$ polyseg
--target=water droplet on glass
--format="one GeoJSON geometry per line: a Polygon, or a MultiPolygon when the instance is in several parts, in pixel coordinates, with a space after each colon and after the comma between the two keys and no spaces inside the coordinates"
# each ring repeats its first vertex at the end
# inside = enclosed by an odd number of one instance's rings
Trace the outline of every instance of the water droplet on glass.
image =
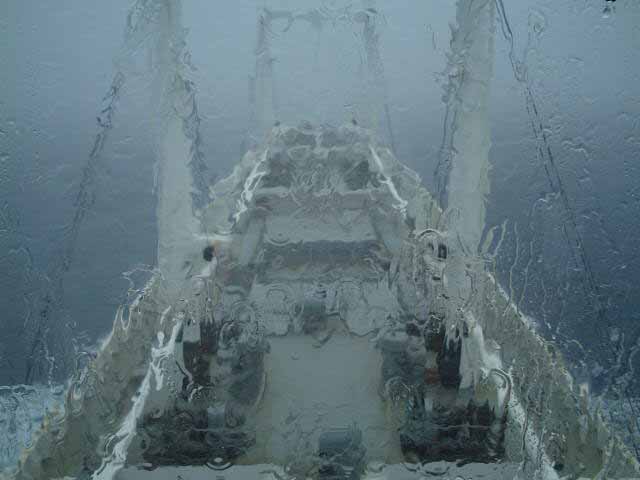
{"type": "Polygon", "coordinates": [[[206,463],[205,465],[209,468],[213,470],[224,470],[229,469],[232,465],[232,463],[227,461],[221,457],[216,457],[211,461],[206,463]]]}
{"type": "Polygon", "coordinates": [[[383,461],[375,460],[368,463],[366,468],[367,474],[374,474],[381,473],[385,467],[385,463],[383,461]]]}
{"type": "Polygon", "coordinates": [[[530,28],[537,37],[540,37],[545,30],[547,25],[547,18],[540,10],[534,10],[530,12],[528,20],[530,28]]]}

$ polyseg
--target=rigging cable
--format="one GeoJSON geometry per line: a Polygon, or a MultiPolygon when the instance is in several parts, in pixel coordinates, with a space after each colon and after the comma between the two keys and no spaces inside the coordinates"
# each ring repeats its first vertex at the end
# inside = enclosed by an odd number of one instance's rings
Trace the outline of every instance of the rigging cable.
{"type": "MultiPolygon", "coordinates": [[[[63,308],[64,296],[64,275],[69,272],[75,256],[79,234],[87,215],[94,207],[96,196],[94,188],[96,170],[101,160],[103,150],[112,128],[121,93],[126,83],[125,67],[121,64],[115,74],[107,92],[103,98],[103,106],[97,117],[98,132],[95,136],[87,161],[83,169],[79,186],[73,202],[73,214],[70,224],[65,227],[59,253],[56,257],[46,276],[49,286],[45,288],[39,303],[37,319],[29,342],[24,383],[29,385],[35,381],[42,355],[47,356],[48,349],[46,338],[52,323],[63,308]]],[[[132,53],[149,40],[149,27],[158,20],[165,6],[165,0],[136,0],[127,15],[122,54],[120,59],[124,65],[132,53]]],[[[62,341],[69,341],[69,337],[61,336],[62,341]]]]}
{"type": "MultiPolygon", "coordinates": [[[[597,321],[595,326],[599,337],[604,343],[605,348],[609,350],[612,357],[616,357],[617,353],[611,342],[604,340],[610,337],[603,330],[604,325],[610,329],[612,326],[603,303],[599,284],[597,282],[578,227],[575,213],[563,184],[561,176],[556,164],[543,124],[543,119],[537,104],[532,85],[529,80],[526,65],[515,57],[514,35],[510,26],[504,5],[502,0],[495,0],[501,26],[502,33],[509,46],[509,58],[516,81],[522,85],[524,90],[527,111],[531,123],[531,127],[537,144],[538,156],[542,163],[551,191],[560,197],[565,214],[565,220],[562,226],[563,234],[577,266],[580,266],[583,273],[583,285],[585,292],[592,299],[596,311],[597,321]]],[[[640,416],[627,391],[617,392],[624,397],[637,422],[640,416]]],[[[632,431],[631,440],[636,455],[640,460],[640,447],[632,431]]]]}

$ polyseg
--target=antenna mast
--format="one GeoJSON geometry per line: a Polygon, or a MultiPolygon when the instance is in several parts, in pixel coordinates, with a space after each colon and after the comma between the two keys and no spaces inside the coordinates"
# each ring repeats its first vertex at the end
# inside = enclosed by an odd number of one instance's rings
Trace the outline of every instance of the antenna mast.
{"type": "Polygon", "coordinates": [[[333,11],[324,7],[296,13],[288,10],[272,10],[266,7],[260,8],[258,16],[254,74],[249,76],[249,94],[250,116],[247,146],[252,149],[259,143],[263,135],[278,119],[278,111],[274,69],[275,58],[272,52],[272,40],[276,34],[273,29],[274,22],[278,20],[286,20],[286,24],[280,32],[285,34],[296,21],[302,20],[318,31],[327,23],[347,22],[351,24],[362,24],[361,34],[364,50],[364,61],[375,98],[379,100],[382,111],[375,114],[382,114],[386,132],[391,149],[395,154],[395,142],[387,96],[387,90],[383,64],[379,46],[379,13],[370,1],[363,9],[353,12],[349,7],[333,11]]]}

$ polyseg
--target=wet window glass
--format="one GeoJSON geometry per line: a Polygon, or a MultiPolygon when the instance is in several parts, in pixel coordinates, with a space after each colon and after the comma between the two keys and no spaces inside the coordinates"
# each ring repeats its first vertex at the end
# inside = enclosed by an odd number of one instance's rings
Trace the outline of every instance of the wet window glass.
{"type": "Polygon", "coordinates": [[[553,1],[453,0],[449,2],[358,0],[183,0],[28,2],[6,0],[0,20],[0,220],[0,478],[23,480],[266,479],[625,479],[640,478],[640,281],[638,159],[640,152],[640,4],[629,0],[553,1]]]}

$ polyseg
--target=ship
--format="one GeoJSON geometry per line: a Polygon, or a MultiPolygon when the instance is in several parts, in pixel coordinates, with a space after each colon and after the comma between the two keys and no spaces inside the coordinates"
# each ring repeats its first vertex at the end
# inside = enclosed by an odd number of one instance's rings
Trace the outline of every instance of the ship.
{"type": "MultiPolygon", "coordinates": [[[[339,126],[306,122],[291,126],[260,115],[260,124],[270,123],[226,178],[210,184],[198,175],[197,111],[194,90],[178,68],[181,52],[168,54],[166,79],[172,84],[167,118],[158,146],[158,262],[152,276],[133,301],[117,310],[111,333],[101,344],[91,362],[70,380],[61,411],[49,413],[18,464],[15,479],[78,478],[130,480],[152,478],[372,479],[467,478],[518,479],[640,478],[637,460],[590,402],[587,390],[573,379],[558,347],[543,338],[498,282],[491,264],[481,254],[490,141],[486,118],[495,28],[496,2],[458,0],[458,29],[452,42],[453,56],[466,73],[452,73],[447,132],[446,203],[427,190],[418,174],[396,159],[392,142],[354,120],[339,126]]],[[[166,15],[168,31],[178,31],[176,1],[137,3],[174,8],[166,15]]],[[[378,12],[369,7],[353,15],[367,32],[378,12]]],[[[264,51],[259,50],[257,72],[265,70],[264,51]]],[[[260,27],[277,16],[266,9],[260,27]]]]}

